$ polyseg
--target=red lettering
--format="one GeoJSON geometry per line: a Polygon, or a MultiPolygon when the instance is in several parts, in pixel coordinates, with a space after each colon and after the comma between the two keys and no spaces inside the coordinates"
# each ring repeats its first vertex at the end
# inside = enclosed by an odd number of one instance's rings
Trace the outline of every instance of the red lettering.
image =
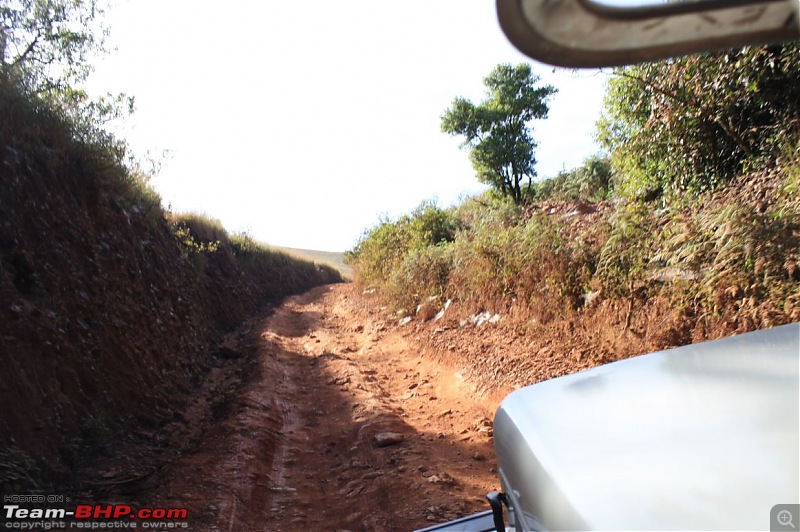
{"type": "Polygon", "coordinates": [[[104,508],[99,505],[95,505],[93,517],[98,518],[104,517],[102,518],[110,519],[113,514],[113,506],[109,505],[104,508]]]}
{"type": "Polygon", "coordinates": [[[86,519],[91,517],[92,506],[88,505],[78,505],[75,510],[74,517],[78,519],[86,519]]]}
{"type": "Polygon", "coordinates": [[[114,507],[114,512],[113,516],[115,519],[131,514],[131,507],[126,505],[119,505],[114,507]]]}
{"type": "Polygon", "coordinates": [[[167,510],[159,508],[155,508],[152,513],[152,517],[156,519],[163,519],[166,515],[166,511],[167,510]]]}

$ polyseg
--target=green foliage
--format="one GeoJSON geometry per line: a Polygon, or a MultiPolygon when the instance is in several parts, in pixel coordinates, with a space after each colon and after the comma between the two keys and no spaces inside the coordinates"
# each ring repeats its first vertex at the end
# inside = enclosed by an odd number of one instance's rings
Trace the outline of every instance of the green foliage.
{"type": "Polygon", "coordinates": [[[449,297],[449,281],[451,272],[453,268],[453,248],[452,243],[440,243],[440,244],[411,249],[406,253],[398,267],[392,270],[385,291],[398,307],[409,309],[424,301],[428,298],[435,297],[442,300],[449,297]]]}
{"type": "Polygon", "coordinates": [[[786,144],[795,141],[800,130],[800,43],[747,48],[725,52],[696,55],[616,69],[609,85],[605,103],[605,113],[598,125],[600,141],[610,152],[619,177],[617,188],[623,195],[641,197],[660,189],[679,193],[686,191],[696,192],[713,188],[750,169],[772,163],[786,144]]]}
{"type": "Polygon", "coordinates": [[[125,159],[127,150],[124,142],[114,138],[104,131],[105,124],[112,120],[131,114],[134,106],[133,98],[120,94],[91,99],[81,86],[93,69],[89,60],[105,52],[106,29],[100,23],[105,11],[105,0],[0,0],[0,83],[15,86],[23,93],[43,102],[52,110],[64,115],[72,129],[72,136],[77,140],[101,146],[106,154],[114,154],[120,162],[125,159]]]}
{"type": "Polygon", "coordinates": [[[385,286],[393,271],[401,266],[409,252],[447,243],[453,241],[458,225],[451,211],[439,209],[433,202],[425,201],[409,214],[401,217],[395,221],[385,219],[380,221],[378,225],[364,233],[354,249],[346,254],[346,262],[351,265],[358,264],[359,279],[366,284],[377,283],[385,286]]]}
{"type": "Polygon", "coordinates": [[[483,81],[488,91],[485,100],[477,105],[463,98],[456,98],[441,119],[441,128],[443,132],[464,137],[463,147],[469,148],[469,156],[479,181],[489,185],[514,199],[519,204],[523,199],[522,182],[527,176],[529,183],[536,174],[534,151],[537,145],[533,138],[530,124],[533,120],[546,118],[548,110],[547,99],[557,91],[551,86],[536,87],[539,77],[532,73],[529,65],[523,64],[515,66],[500,64],[483,81]]]}
{"type": "Polygon", "coordinates": [[[538,201],[551,199],[560,200],[579,200],[598,201],[608,199],[612,192],[612,181],[613,171],[609,159],[604,156],[595,155],[585,160],[581,166],[569,171],[562,171],[555,177],[535,183],[525,191],[531,201],[538,201]]]}
{"type": "Polygon", "coordinates": [[[481,226],[488,225],[505,228],[515,225],[519,223],[522,211],[521,207],[512,201],[510,197],[502,195],[496,191],[490,190],[480,195],[466,199],[462,204],[456,207],[455,216],[463,230],[472,230],[481,226]]]}
{"type": "Polygon", "coordinates": [[[583,238],[566,239],[560,222],[543,214],[522,220],[519,208],[510,198],[488,194],[468,200],[454,211],[435,211],[419,209],[395,222],[385,221],[366,234],[349,258],[361,283],[377,286],[399,308],[412,309],[432,297],[440,299],[457,299],[475,308],[499,307],[516,300],[525,308],[532,308],[547,300],[549,309],[555,310],[577,306],[587,287],[595,264],[583,238]],[[453,239],[436,241],[414,238],[423,219],[448,220],[438,226],[457,226],[453,239]]]}
{"type": "MultiPolygon", "coordinates": [[[[695,299],[702,301],[704,306],[717,315],[724,310],[747,308],[752,309],[765,300],[782,304],[793,299],[797,305],[800,299],[800,206],[795,199],[786,198],[775,203],[773,207],[763,212],[751,204],[735,202],[701,210],[687,222],[680,222],[679,229],[665,234],[659,252],[654,258],[669,266],[681,268],[700,274],[695,299]]],[[[755,324],[759,328],[776,324],[767,322],[755,324]]]]}
{"type": "Polygon", "coordinates": [[[104,51],[105,30],[97,26],[99,19],[104,13],[104,6],[99,0],[0,0],[0,75],[4,78],[21,84],[30,92],[42,95],[60,93],[83,82],[91,71],[89,59],[92,55],[104,51]]]}
{"type": "Polygon", "coordinates": [[[622,297],[633,292],[636,286],[643,283],[646,279],[647,268],[651,258],[652,236],[654,228],[654,222],[650,212],[645,204],[638,202],[629,202],[616,210],[610,217],[608,237],[600,251],[596,274],[604,293],[618,297],[622,297]]]}
{"type": "Polygon", "coordinates": [[[219,250],[221,243],[229,244],[229,240],[227,232],[218,219],[212,219],[207,216],[195,213],[183,213],[172,216],[171,222],[176,239],[187,253],[214,253],[219,250]]]}
{"type": "MultiPolygon", "coordinates": [[[[413,218],[410,214],[395,222],[386,221],[365,235],[350,258],[358,280],[378,288],[395,307],[410,310],[434,297],[440,303],[448,298],[460,304],[463,312],[516,308],[516,316],[530,316],[542,323],[580,311],[590,301],[626,302],[629,309],[655,295],[669,301],[685,317],[715,316],[736,330],[750,330],[795,320],[800,316],[800,193],[800,157],[788,154],[783,161],[785,180],[766,174],[738,179],[739,195],[723,189],[675,201],[656,211],[651,203],[635,200],[618,203],[607,215],[563,218],[549,209],[521,209],[508,198],[489,192],[466,201],[450,212],[458,228],[452,241],[426,244],[412,237],[413,218]]],[[[630,309],[625,322],[630,325],[630,309]]]]}
{"type": "Polygon", "coordinates": [[[504,226],[489,222],[474,228],[468,233],[460,234],[455,244],[455,268],[452,274],[452,293],[478,307],[499,307],[498,302],[515,300],[525,308],[532,308],[546,302],[552,310],[561,309],[576,305],[588,282],[590,270],[572,260],[577,254],[575,248],[581,245],[581,240],[569,241],[564,238],[561,225],[549,216],[540,213],[515,225],[504,226]]]}
{"type": "Polygon", "coordinates": [[[259,242],[246,233],[230,235],[224,228],[221,221],[198,213],[171,214],[170,225],[175,239],[185,257],[187,257],[196,271],[201,274],[206,274],[211,260],[217,261],[230,277],[240,273],[244,278],[258,280],[276,298],[298,291],[300,287],[307,288],[321,284],[342,282],[341,273],[331,266],[296,257],[268,246],[259,242]]]}

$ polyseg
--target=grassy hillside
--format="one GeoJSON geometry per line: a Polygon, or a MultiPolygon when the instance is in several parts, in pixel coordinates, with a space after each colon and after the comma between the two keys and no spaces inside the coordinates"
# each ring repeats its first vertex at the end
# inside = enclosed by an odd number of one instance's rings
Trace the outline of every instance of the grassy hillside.
{"type": "Polygon", "coordinates": [[[345,253],[302,249],[282,247],[274,247],[276,249],[296,257],[331,266],[338,270],[344,277],[352,279],[353,275],[353,271],[351,267],[345,263],[345,253]]]}

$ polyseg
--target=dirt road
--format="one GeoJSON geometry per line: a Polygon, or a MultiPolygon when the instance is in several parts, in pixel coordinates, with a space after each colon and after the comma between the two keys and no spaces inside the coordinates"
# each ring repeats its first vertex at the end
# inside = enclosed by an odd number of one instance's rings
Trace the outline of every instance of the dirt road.
{"type": "Polygon", "coordinates": [[[202,434],[193,448],[161,474],[157,497],[189,506],[193,528],[233,531],[254,530],[409,530],[488,508],[484,494],[499,487],[495,472],[491,423],[497,400],[478,397],[455,370],[441,365],[413,349],[395,327],[386,327],[384,313],[366,303],[352,284],[322,287],[287,301],[266,318],[252,322],[231,337],[238,346],[225,351],[233,361],[211,371],[205,387],[205,398],[189,408],[183,420],[191,425],[191,411],[212,410],[212,423],[204,422],[202,434]],[[213,401],[234,384],[236,375],[244,375],[244,382],[225,402],[213,401]],[[238,349],[250,350],[253,357],[241,355],[238,349]],[[237,374],[231,367],[246,368],[237,374]]]}

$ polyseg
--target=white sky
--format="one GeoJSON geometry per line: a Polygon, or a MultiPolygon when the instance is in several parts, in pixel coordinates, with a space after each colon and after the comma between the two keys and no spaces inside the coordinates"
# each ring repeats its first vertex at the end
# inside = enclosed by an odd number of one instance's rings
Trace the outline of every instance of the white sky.
{"type": "Polygon", "coordinates": [[[270,0],[230,0],[223,2],[176,0],[119,0],[106,19],[116,51],[98,64],[89,89],[98,92],[124,92],[136,98],[136,112],[121,130],[139,156],[170,151],[152,184],[174,211],[196,211],[220,219],[230,232],[246,231],[257,239],[275,245],[333,251],[350,250],[364,230],[375,225],[381,213],[395,217],[434,197],[443,208],[457,202],[459,197],[482,190],[458,139],[440,132],[440,117],[456,95],[479,102],[484,96],[483,78],[499,63],[530,62],[542,81],[560,89],[551,101],[549,118],[534,124],[539,175],[544,178],[574,167],[598,150],[593,141],[594,124],[600,113],[605,77],[594,71],[564,71],[530,61],[509,44],[498,26],[493,0],[407,0],[399,3],[376,0],[308,0],[301,2],[270,0]]]}

